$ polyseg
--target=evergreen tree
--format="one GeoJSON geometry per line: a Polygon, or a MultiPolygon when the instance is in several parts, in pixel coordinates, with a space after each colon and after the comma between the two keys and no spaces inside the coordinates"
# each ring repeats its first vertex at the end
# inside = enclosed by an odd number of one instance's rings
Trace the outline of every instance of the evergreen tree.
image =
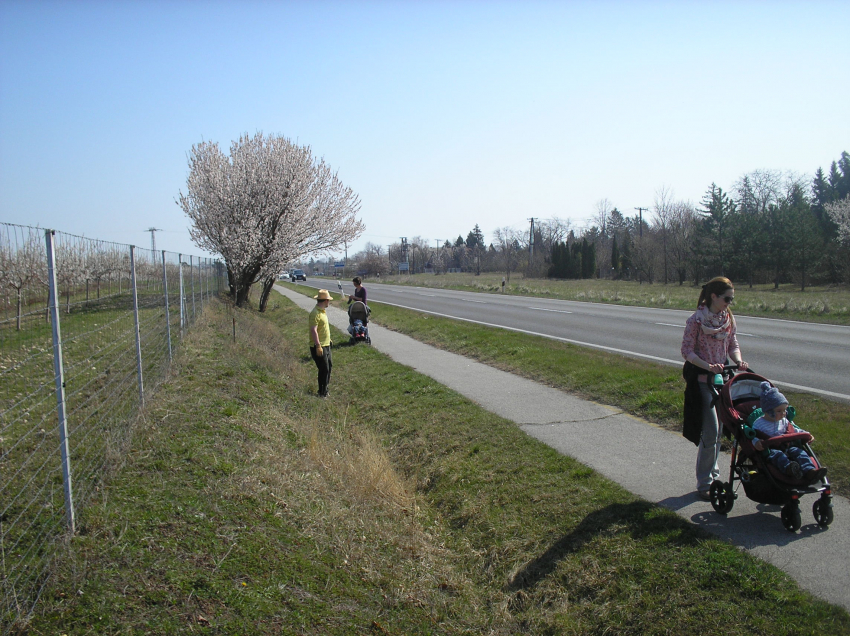
{"type": "Polygon", "coordinates": [[[620,269],[620,252],[617,241],[617,237],[618,236],[614,235],[612,241],[611,262],[613,271],[612,278],[615,278],[619,277],[620,269]]]}
{"type": "Polygon", "coordinates": [[[739,201],[735,213],[731,214],[729,219],[730,249],[730,265],[733,269],[732,273],[735,279],[745,278],[752,289],[756,270],[761,262],[764,249],[765,239],[758,202],[749,176],[745,175],[737,187],[737,192],[739,201]]]}
{"type": "Polygon", "coordinates": [[[841,200],[850,195],[850,154],[844,150],[838,163],[838,168],[841,174],[841,175],[836,185],[836,200],[841,200]]]}
{"type": "Polygon", "coordinates": [[[582,266],[582,260],[581,245],[579,241],[574,240],[570,247],[570,255],[569,266],[566,278],[575,279],[581,278],[582,266]]]}
{"type": "Polygon", "coordinates": [[[735,204],[722,189],[713,182],[702,200],[704,219],[705,237],[715,246],[715,257],[719,274],[724,275],[726,263],[726,256],[724,252],[724,238],[728,239],[728,232],[727,223],[729,215],[735,210],[735,204]]]}
{"type": "Polygon", "coordinates": [[[582,257],[581,264],[581,277],[584,279],[593,278],[595,274],[596,264],[595,253],[596,255],[595,243],[588,242],[587,237],[582,238],[581,253],[582,257]]]}
{"type": "Polygon", "coordinates": [[[801,188],[794,186],[787,200],[782,203],[782,209],[781,213],[787,225],[789,241],[783,246],[783,251],[789,264],[800,277],[801,291],[805,291],[805,287],[809,282],[809,278],[817,266],[823,253],[823,243],[816,218],[807,199],[801,188]]]}
{"type": "Polygon", "coordinates": [[[484,248],[484,237],[477,223],[468,235],[466,241],[466,247],[472,251],[476,261],[476,275],[480,275],[480,269],[481,253],[484,248]]]}
{"type": "Polygon", "coordinates": [[[628,231],[625,231],[623,235],[622,247],[620,259],[620,272],[621,276],[625,274],[627,278],[631,279],[631,273],[633,266],[631,250],[631,237],[628,231]]]}
{"type": "Polygon", "coordinates": [[[774,284],[774,289],[778,289],[780,283],[787,268],[787,254],[783,251],[787,243],[787,222],[786,207],[781,204],[770,204],[764,217],[764,221],[766,232],[766,244],[767,248],[765,261],[770,267],[774,284]]]}
{"type": "Polygon", "coordinates": [[[839,170],[837,162],[833,161],[830,168],[830,172],[828,178],[829,192],[830,202],[840,199],[840,191],[843,185],[843,176],[839,170]]]}

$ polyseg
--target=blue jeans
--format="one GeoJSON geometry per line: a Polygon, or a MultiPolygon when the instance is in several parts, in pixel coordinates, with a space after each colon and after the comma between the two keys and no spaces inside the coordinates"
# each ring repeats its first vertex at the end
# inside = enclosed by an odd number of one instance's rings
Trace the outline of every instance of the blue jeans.
{"type": "Polygon", "coordinates": [[[770,449],[769,461],[778,469],[785,474],[790,461],[796,461],[804,474],[816,469],[810,458],[804,450],[798,447],[791,447],[785,452],[775,449],[770,449]]]}

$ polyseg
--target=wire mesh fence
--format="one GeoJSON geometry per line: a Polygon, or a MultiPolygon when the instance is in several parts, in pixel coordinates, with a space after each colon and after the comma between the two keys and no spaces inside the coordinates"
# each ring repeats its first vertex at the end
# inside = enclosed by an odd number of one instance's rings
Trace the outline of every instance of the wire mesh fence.
{"type": "Polygon", "coordinates": [[[175,347],[210,298],[225,287],[223,266],[213,259],[143,249],[36,228],[0,223],[0,588],[4,600],[0,606],[0,634],[5,635],[30,614],[42,593],[55,557],[67,542],[106,468],[123,455],[132,418],[144,404],[145,396],[164,378],[175,347]]]}

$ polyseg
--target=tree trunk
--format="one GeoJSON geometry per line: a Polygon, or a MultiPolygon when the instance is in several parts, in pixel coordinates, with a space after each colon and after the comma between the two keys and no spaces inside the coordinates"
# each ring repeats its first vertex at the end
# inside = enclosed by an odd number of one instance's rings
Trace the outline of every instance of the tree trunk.
{"type": "Polygon", "coordinates": [[[17,288],[17,300],[16,323],[16,330],[19,331],[21,330],[21,324],[22,302],[22,288],[17,288]]]}
{"type": "Polygon", "coordinates": [[[247,303],[249,297],[250,291],[250,286],[246,286],[237,288],[235,299],[235,303],[237,307],[244,307],[247,303]]]}
{"type": "Polygon", "coordinates": [[[261,295],[258,308],[259,312],[265,312],[269,296],[275,282],[274,277],[270,277],[264,281],[261,295]]]}

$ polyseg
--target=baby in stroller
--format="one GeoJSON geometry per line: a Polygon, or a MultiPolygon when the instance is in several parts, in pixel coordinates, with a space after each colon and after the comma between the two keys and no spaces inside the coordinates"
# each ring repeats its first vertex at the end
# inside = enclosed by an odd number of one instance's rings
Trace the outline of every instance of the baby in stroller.
{"type": "MultiPolygon", "coordinates": [[[[760,399],[762,414],[752,425],[752,429],[765,435],[769,438],[784,435],[788,432],[808,433],[795,425],[791,419],[787,418],[789,404],[785,396],[767,382],[762,382],[760,399]]],[[[754,438],[753,445],[756,450],[767,451],[766,459],[783,473],[791,476],[796,480],[814,481],[824,476],[828,470],[824,467],[816,468],[806,451],[798,446],[789,446],[784,452],[776,448],[770,448],[760,439],[754,438]]]]}
{"type": "Polygon", "coordinates": [[[350,343],[355,344],[358,342],[364,342],[371,345],[371,340],[368,329],[368,319],[371,312],[370,308],[363,302],[358,300],[351,303],[348,308],[349,322],[348,331],[350,335],[350,343]]]}
{"type": "Polygon", "coordinates": [[[729,481],[725,483],[718,479],[711,484],[710,501],[716,512],[724,515],[731,511],[736,497],[736,482],[743,486],[746,496],[755,502],[782,506],[780,519],[787,530],[796,531],[801,527],[800,498],[807,494],[821,494],[811,509],[818,525],[825,528],[833,521],[833,511],[831,489],[826,473],[810,445],[814,436],[791,423],[797,413],[780,392],[765,378],[749,371],[734,375],[734,366],[728,366],[723,368],[726,379],[720,389],[716,408],[725,432],[733,441],[729,481]],[[797,464],[797,470],[789,466],[793,463],[797,464]]]}

